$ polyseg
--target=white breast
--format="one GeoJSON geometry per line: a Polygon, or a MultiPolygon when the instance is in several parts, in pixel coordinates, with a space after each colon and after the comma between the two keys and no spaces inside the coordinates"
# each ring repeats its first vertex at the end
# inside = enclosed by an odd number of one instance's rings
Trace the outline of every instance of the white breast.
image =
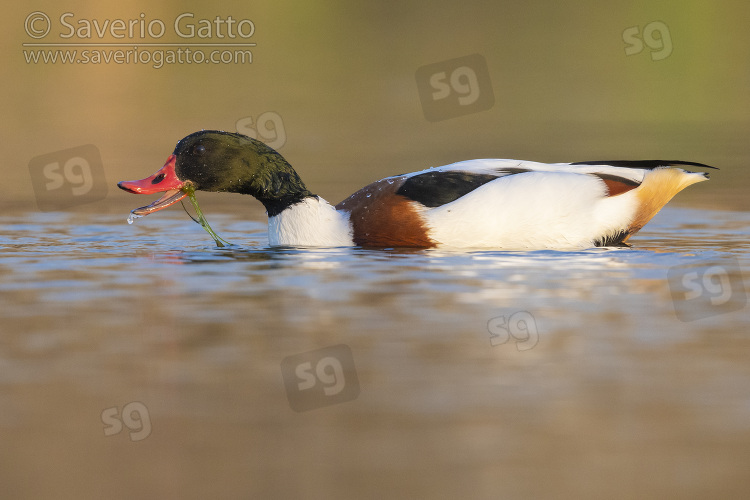
{"type": "Polygon", "coordinates": [[[279,214],[268,219],[268,238],[271,246],[319,246],[324,247],[353,246],[352,232],[347,215],[336,211],[334,207],[320,197],[308,197],[284,210],[279,214]]]}

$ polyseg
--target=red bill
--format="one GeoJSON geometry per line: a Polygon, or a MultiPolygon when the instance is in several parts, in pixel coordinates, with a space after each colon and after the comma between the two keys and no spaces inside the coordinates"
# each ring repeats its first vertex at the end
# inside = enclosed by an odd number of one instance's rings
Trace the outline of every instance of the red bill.
{"type": "Polygon", "coordinates": [[[175,170],[176,159],[176,155],[170,155],[163,167],[151,176],[141,180],[131,181],[120,181],[117,186],[126,191],[137,194],[151,194],[164,192],[164,195],[149,205],[135,209],[131,213],[137,216],[144,216],[172,205],[186,197],[187,193],[182,190],[185,183],[177,177],[175,170]]]}

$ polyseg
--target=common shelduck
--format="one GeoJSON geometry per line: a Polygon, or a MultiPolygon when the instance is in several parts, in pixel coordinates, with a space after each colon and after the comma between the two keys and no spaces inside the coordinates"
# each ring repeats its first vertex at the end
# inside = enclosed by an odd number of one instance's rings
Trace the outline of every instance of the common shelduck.
{"type": "Polygon", "coordinates": [[[275,150],[259,141],[237,133],[205,130],[191,134],[179,141],[163,167],[150,177],[136,181],[122,181],[117,186],[131,193],[146,194],[166,192],[159,200],[131,212],[136,216],[142,216],[172,205],[196,190],[250,194],[265,206],[268,216],[268,238],[271,246],[438,247],[511,249],[579,249],[598,246],[621,246],[638,231],[677,193],[689,185],[708,179],[708,173],[686,171],[674,165],[714,168],[700,163],[680,161],[598,161],[548,164],[506,159],[477,159],[385,178],[366,186],[335,206],[310,191],[290,164],[275,150]]]}

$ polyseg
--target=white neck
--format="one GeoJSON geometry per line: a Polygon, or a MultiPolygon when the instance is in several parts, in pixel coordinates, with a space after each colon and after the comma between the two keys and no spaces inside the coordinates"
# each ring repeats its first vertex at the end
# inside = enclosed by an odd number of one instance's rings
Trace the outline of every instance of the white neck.
{"type": "Polygon", "coordinates": [[[274,246],[353,246],[352,231],[347,213],[341,213],[323,199],[318,197],[308,197],[302,201],[290,206],[277,215],[268,218],[268,229],[269,245],[274,246]]]}

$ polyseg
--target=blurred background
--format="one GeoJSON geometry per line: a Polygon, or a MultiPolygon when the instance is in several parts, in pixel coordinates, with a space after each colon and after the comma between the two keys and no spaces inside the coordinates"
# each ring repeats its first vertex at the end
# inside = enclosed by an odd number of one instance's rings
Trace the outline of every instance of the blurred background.
{"type": "MultiPolygon", "coordinates": [[[[368,182],[389,175],[472,158],[515,158],[548,162],[611,159],[674,159],[696,161],[720,167],[709,187],[692,188],[678,198],[678,203],[747,209],[742,183],[746,178],[750,44],[744,23],[750,7],[742,2],[516,2],[258,2],[222,2],[208,6],[200,2],[119,3],[70,1],[66,4],[39,2],[32,8],[12,5],[3,20],[2,56],[7,73],[2,83],[2,134],[10,146],[10,158],[3,166],[5,189],[2,202],[7,208],[36,202],[28,167],[32,158],[91,143],[99,150],[109,191],[92,208],[100,212],[134,199],[115,188],[116,181],[147,176],[160,167],[179,139],[199,128],[246,131],[263,127],[258,136],[273,142],[277,125],[286,137],[274,144],[297,169],[312,190],[335,203],[368,182]],[[119,43],[121,47],[96,47],[103,51],[174,50],[178,47],[144,47],[142,43],[224,43],[228,41],[252,42],[252,63],[165,63],[157,70],[154,63],[34,63],[42,52],[61,48],[22,46],[26,43],[119,43]],[[435,121],[426,120],[416,81],[417,69],[474,54],[480,55],[486,64],[492,103],[478,111],[435,121]],[[133,37],[115,38],[107,31],[101,39],[92,26],[89,38],[79,37],[82,26],[117,20],[138,22],[133,37]],[[226,25],[213,22],[216,17],[252,20],[252,36],[229,39],[226,25]],[[49,17],[49,34],[33,39],[25,30],[25,19],[37,10],[49,17]],[[156,19],[166,28],[164,36],[141,38],[139,30],[156,19]],[[197,36],[188,38],[175,33],[174,20],[182,13],[194,13],[179,23],[185,36],[193,25],[197,36]],[[212,22],[213,32],[197,35],[203,18],[212,22]]],[[[43,30],[46,20],[31,21],[31,29],[43,30]]],[[[249,35],[250,23],[239,27],[249,35]]]]}

